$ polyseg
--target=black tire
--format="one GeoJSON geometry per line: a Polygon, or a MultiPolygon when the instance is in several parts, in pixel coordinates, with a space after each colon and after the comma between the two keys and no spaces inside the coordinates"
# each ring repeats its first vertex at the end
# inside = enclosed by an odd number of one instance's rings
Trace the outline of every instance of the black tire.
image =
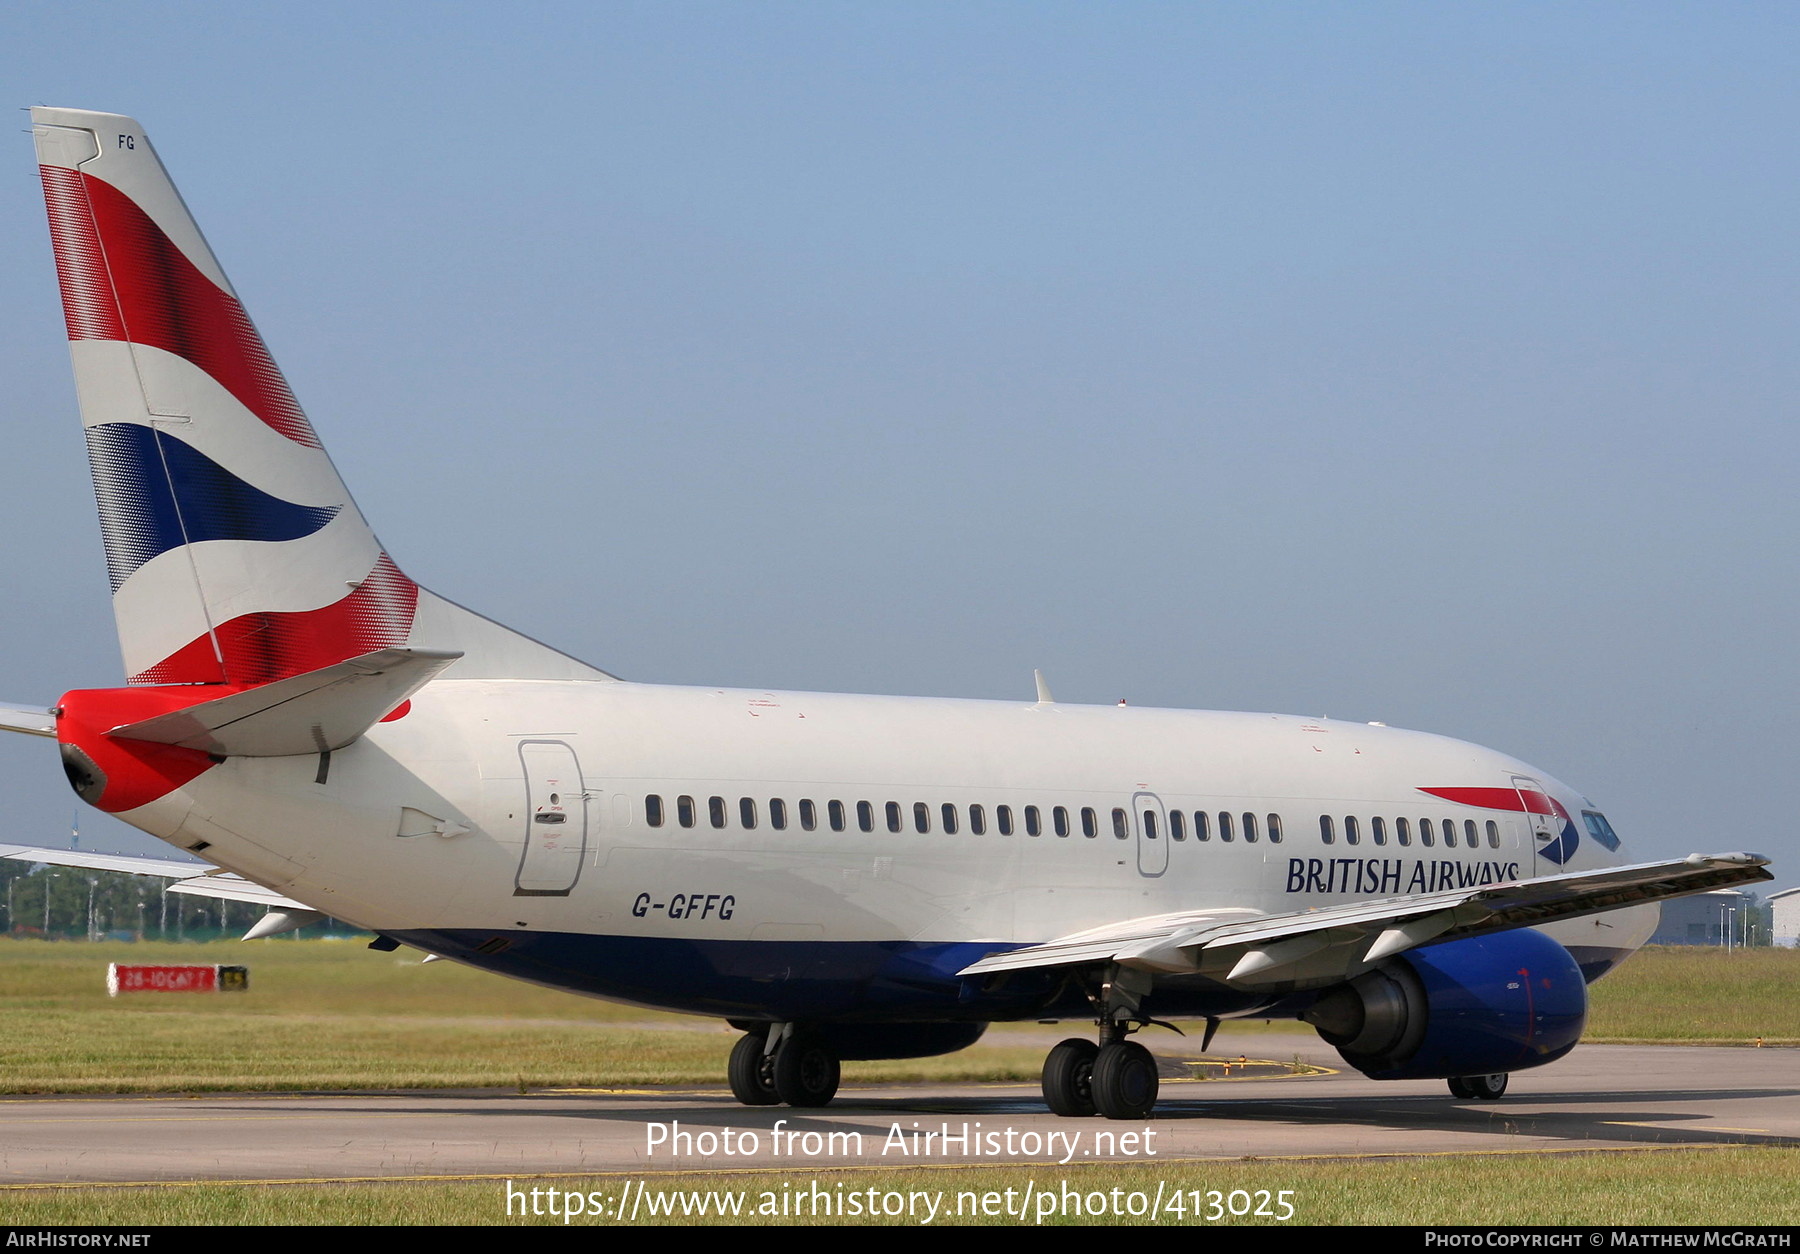
{"type": "Polygon", "coordinates": [[[1093,1042],[1079,1038],[1068,1038],[1056,1045],[1047,1055],[1042,1072],[1042,1089],[1044,1098],[1052,1113],[1065,1117],[1092,1117],[1096,1112],[1092,1083],[1094,1063],[1100,1048],[1093,1042]]]}
{"type": "Polygon", "coordinates": [[[1485,1075],[1463,1077],[1464,1083],[1473,1098],[1486,1101],[1499,1100],[1506,1093],[1509,1077],[1505,1072],[1485,1075]]]}
{"type": "Polygon", "coordinates": [[[782,1042],[774,1057],[773,1082],[780,1101],[795,1107],[815,1108],[827,1106],[836,1094],[840,1078],[840,1066],[837,1056],[816,1039],[804,1034],[795,1034],[782,1042]]]}
{"type": "Polygon", "coordinates": [[[1475,1095],[1468,1085],[1464,1077],[1453,1076],[1448,1078],[1447,1085],[1452,1096],[1460,1100],[1473,1100],[1475,1095]]]}
{"type": "Polygon", "coordinates": [[[1095,1108],[1105,1119],[1134,1120],[1146,1118],[1155,1106],[1159,1088],[1159,1080],[1154,1056],[1144,1047],[1132,1041],[1117,1041],[1100,1048],[1093,1067],[1092,1085],[1095,1108]]]}
{"type": "Polygon", "coordinates": [[[732,1049],[728,1066],[728,1076],[733,1097],[746,1106],[777,1105],[781,1100],[774,1083],[774,1059],[766,1054],[766,1035],[750,1033],[742,1036],[732,1049]]]}

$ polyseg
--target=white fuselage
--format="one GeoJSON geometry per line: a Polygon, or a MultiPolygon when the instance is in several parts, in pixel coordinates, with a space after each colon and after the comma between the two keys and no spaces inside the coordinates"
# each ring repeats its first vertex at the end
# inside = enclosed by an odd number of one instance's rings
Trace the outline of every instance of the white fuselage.
{"type": "MultiPolygon", "coordinates": [[[[319,757],[233,758],[127,818],[313,906],[383,933],[474,951],[480,934],[607,938],[640,946],[773,942],[804,946],[1008,947],[1138,917],[1207,907],[1270,914],[1602,866],[1618,860],[1583,840],[1560,867],[1543,861],[1531,814],[1449,803],[1422,788],[1509,789],[1529,778],[1573,815],[1586,803],[1575,793],[1517,760],[1462,741],[1385,727],[1282,715],[730,690],[607,683],[439,680],[424,688],[405,714],[323,761],[319,757]]],[[[1643,920],[1609,914],[1606,966],[1642,941],[1643,920]]],[[[572,981],[569,986],[695,1009],[680,987],[660,999],[631,980],[618,987],[572,981]]],[[[1578,954],[1595,927],[1582,919],[1557,932],[1578,954]]]]}

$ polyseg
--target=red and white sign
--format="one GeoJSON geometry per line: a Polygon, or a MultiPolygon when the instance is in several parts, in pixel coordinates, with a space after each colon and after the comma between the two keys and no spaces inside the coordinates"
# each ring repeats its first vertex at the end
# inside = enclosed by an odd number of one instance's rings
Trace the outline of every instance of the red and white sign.
{"type": "Polygon", "coordinates": [[[115,996],[122,992],[191,992],[238,991],[247,988],[247,969],[241,966],[199,965],[145,965],[109,964],[107,983],[109,994],[115,996]]]}

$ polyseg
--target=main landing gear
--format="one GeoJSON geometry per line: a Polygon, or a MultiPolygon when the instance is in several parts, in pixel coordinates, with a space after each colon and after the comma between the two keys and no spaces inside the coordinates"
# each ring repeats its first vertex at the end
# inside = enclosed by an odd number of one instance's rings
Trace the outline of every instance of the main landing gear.
{"type": "Polygon", "coordinates": [[[1093,999],[1098,1009],[1098,1043],[1072,1037],[1057,1044],[1046,1057],[1042,1074],[1042,1092],[1051,1112],[1064,1117],[1088,1117],[1097,1114],[1112,1120],[1136,1120],[1146,1118],[1154,1108],[1160,1088],[1156,1060],[1147,1048],[1127,1038],[1129,1033],[1148,1020],[1136,1018],[1139,995],[1148,988],[1127,987],[1137,982],[1132,971],[1116,970],[1093,999]]]}
{"type": "Polygon", "coordinates": [[[1465,1100],[1498,1100],[1505,1094],[1508,1084],[1508,1076],[1505,1072],[1496,1074],[1454,1077],[1450,1077],[1447,1082],[1449,1090],[1453,1096],[1465,1100]]]}
{"type": "Polygon", "coordinates": [[[826,1107],[836,1094],[840,1079],[840,1065],[837,1056],[812,1035],[792,1024],[771,1025],[766,1032],[749,1032],[736,1043],[729,1058],[728,1073],[732,1093],[740,1103],[754,1107],[783,1103],[800,1108],[826,1107]]]}

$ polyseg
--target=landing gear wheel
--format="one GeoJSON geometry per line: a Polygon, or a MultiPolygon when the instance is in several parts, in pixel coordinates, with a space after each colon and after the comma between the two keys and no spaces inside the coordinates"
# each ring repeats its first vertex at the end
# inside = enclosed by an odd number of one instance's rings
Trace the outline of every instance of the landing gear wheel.
{"type": "Polygon", "coordinates": [[[1147,1117],[1156,1103],[1159,1087],[1156,1060],[1146,1048],[1132,1041],[1114,1041],[1100,1048],[1092,1070],[1092,1092],[1096,1111],[1107,1119],[1134,1120],[1147,1117]]]}
{"type": "Polygon", "coordinates": [[[1047,1055],[1042,1072],[1042,1089],[1045,1100],[1053,1114],[1066,1117],[1092,1117],[1096,1110],[1093,1089],[1093,1070],[1099,1047],[1090,1041],[1078,1038],[1068,1038],[1056,1045],[1047,1055]]]}
{"type": "Polygon", "coordinates": [[[815,1108],[827,1106],[835,1095],[840,1081],[839,1059],[815,1038],[804,1034],[790,1035],[778,1048],[773,1063],[773,1082],[780,1101],[796,1107],[815,1108]]]}
{"type": "Polygon", "coordinates": [[[728,1073],[731,1090],[737,1101],[748,1106],[777,1105],[781,1100],[774,1081],[774,1059],[766,1053],[766,1036],[748,1032],[732,1048],[728,1066],[728,1073]]]}
{"type": "Polygon", "coordinates": [[[1505,1073],[1458,1077],[1452,1077],[1447,1081],[1452,1095],[1465,1100],[1482,1100],[1491,1101],[1500,1099],[1506,1093],[1509,1076],[1505,1073]]]}

